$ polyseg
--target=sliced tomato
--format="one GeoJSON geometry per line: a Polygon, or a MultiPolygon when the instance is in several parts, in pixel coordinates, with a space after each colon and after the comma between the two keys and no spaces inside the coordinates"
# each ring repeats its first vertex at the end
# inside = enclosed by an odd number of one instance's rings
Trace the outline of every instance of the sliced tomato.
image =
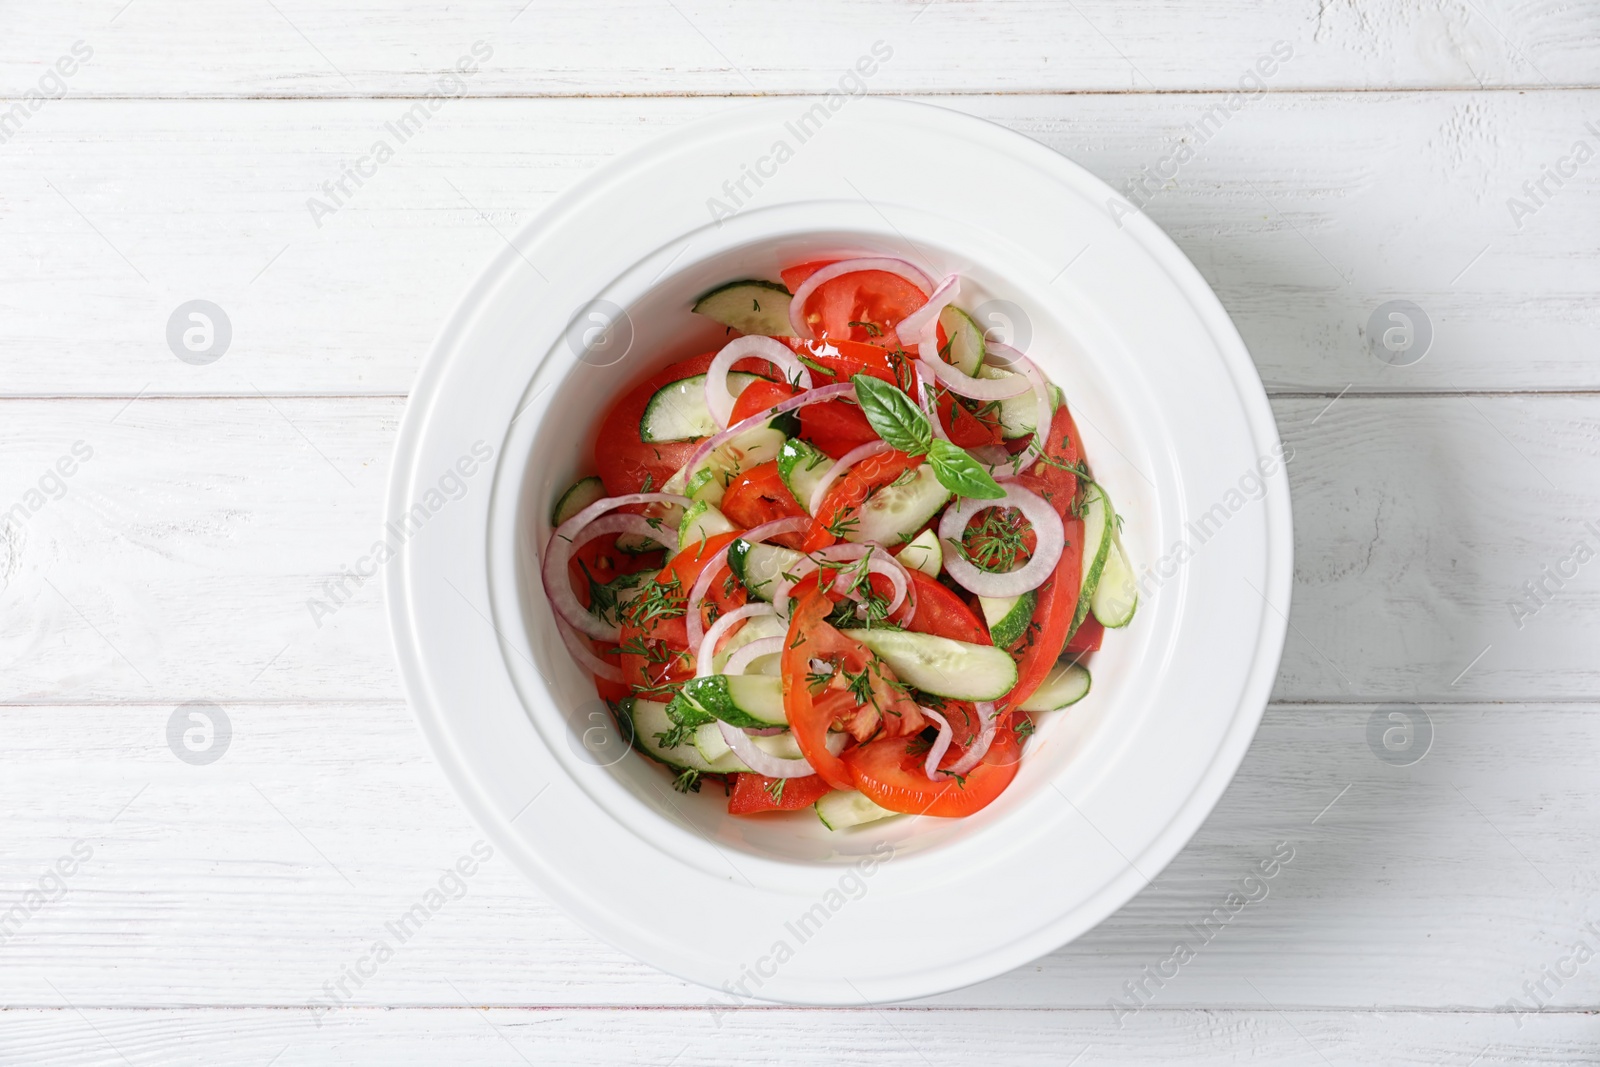
{"type": "Polygon", "coordinates": [[[730,415],[729,424],[732,425],[752,416],[763,412],[803,391],[799,387],[780,382],[756,381],[747,386],[737,399],[730,415]]]}
{"type": "Polygon", "coordinates": [[[907,568],[911,581],[911,589],[916,598],[916,613],[908,627],[911,631],[930,634],[955,640],[985,645],[992,644],[986,627],[958,595],[933,578],[914,568],[907,568]]]}
{"type": "Polygon", "coordinates": [[[729,813],[735,815],[750,815],[773,811],[791,811],[810,806],[833,789],[819,774],[797,778],[777,779],[754,773],[739,773],[732,775],[733,782],[728,805],[729,813]]]}
{"type": "Polygon", "coordinates": [[[1078,489],[1078,478],[1071,468],[1079,466],[1082,458],[1081,440],[1065,403],[1054,413],[1041,460],[1037,460],[1024,473],[1025,485],[1047,499],[1063,517],[1071,507],[1078,489]]]}
{"type": "Polygon", "coordinates": [[[1080,654],[1100,649],[1105,628],[1091,612],[1084,620],[1066,643],[1063,653],[1080,654]]]}
{"type": "MultiPolygon", "coordinates": [[[[643,491],[646,484],[656,491],[688,461],[697,445],[696,441],[644,442],[640,436],[640,421],[650,399],[663,385],[706,372],[716,353],[708,353],[672,364],[631,388],[612,406],[601,423],[593,447],[596,470],[604,483],[607,495],[621,495],[643,491]]],[[[776,379],[782,377],[772,364],[756,357],[734,364],[737,369],[776,379]]]]}
{"type": "Polygon", "coordinates": [[[806,406],[798,411],[801,428],[800,436],[834,459],[839,459],[854,448],[878,439],[878,434],[873,429],[859,407],[841,400],[835,400],[806,406]]]}
{"type": "MultiPolygon", "coordinates": [[[[721,506],[724,515],[741,529],[749,529],[770,521],[792,517],[805,517],[808,513],[796,500],[782,480],[776,462],[772,461],[757,466],[739,475],[728,485],[721,506]]],[[[786,537],[773,539],[782,542],[790,539],[786,537]]]]}
{"type": "MultiPolygon", "coordinates": [[[[926,302],[928,296],[915,284],[887,271],[865,270],[842,275],[825,282],[810,295],[803,311],[806,321],[815,336],[853,340],[858,342],[892,345],[897,324],[926,302]]],[[[792,292],[827,262],[820,261],[797,266],[781,273],[792,292]]]]}
{"type": "Polygon", "coordinates": [[[782,683],[785,711],[793,735],[802,753],[821,778],[834,788],[853,789],[853,779],[842,760],[827,750],[826,743],[827,733],[835,717],[835,709],[814,700],[807,680],[811,670],[810,661],[821,648],[817,636],[832,608],[832,601],[817,590],[814,578],[807,578],[796,587],[796,592],[804,591],[792,610],[790,625],[781,661],[782,683]]]}
{"type": "Polygon", "coordinates": [[[871,457],[855,465],[827,491],[802,544],[802,551],[812,552],[836,542],[852,520],[850,513],[859,507],[875,489],[888,485],[907,471],[920,465],[924,460],[894,449],[871,457]]]}
{"type": "Polygon", "coordinates": [[[852,774],[855,787],[877,804],[892,811],[946,817],[967,816],[987,806],[1006,789],[1015,776],[1022,747],[1008,721],[1002,725],[984,759],[960,780],[941,775],[942,781],[930,781],[925,771],[926,747],[904,738],[880,738],[845,752],[842,761],[852,774]]]}
{"type": "Polygon", "coordinates": [[[1083,521],[1070,515],[1065,521],[1066,545],[1053,573],[1039,588],[1037,601],[1030,625],[1010,651],[1018,663],[1018,680],[1015,686],[997,705],[1001,710],[1013,708],[1031,695],[1043,681],[1066,645],[1078,601],[1082,560],[1083,521]]]}
{"type": "Polygon", "coordinates": [[[781,270],[780,277],[791,294],[797,290],[812,274],[837,260],[831,259],[823,259],[804,263],[781,270]]]}
{"type": "MultiPolygon", "coordinates": [[[[678,684],[693,676],[694,665],[687,653],[687,630],[683,609],[688,594],[704,569],[724,546],[738,536],[734,531],[713,536],[691,545],[676,555],[653,579],[654,584],[672,589],[677,609],[653,614],[651,618],[637,618],[634,613],[623,611],[620,642],[622,667],[625,682],[637,692],[654,699],[663,699],[678,684]]],[[[713,604],[720,604],[720,583],[713,582],[710,599],[713,604]]],[[[736,600],[742,600],[744,590],[736,587],[727,593],[736,600]]],[[[709,615],[713,610],[711,605],[702,605],[702,611],[709,615]]]]}
{"type": "Polygon", "coordinates": [[[953,394],[940,390],[936,403],[942,424],[953,443],[966,449],[999,443],[1002,439],[998,413],[992,410],[980,415],[961,404],[953,394]]]}
{"type": "Polygon", "coordinates": [[[813,385],[819,386],[849,381],[855,374],[864,373],[890,383],[904,386],[909,380],[905,355],[876,345],[854,342],[844,338],[830,338],[823,340],[806,340],[785,337],[785,342],[806,362],[812,364],[813,385]]]}

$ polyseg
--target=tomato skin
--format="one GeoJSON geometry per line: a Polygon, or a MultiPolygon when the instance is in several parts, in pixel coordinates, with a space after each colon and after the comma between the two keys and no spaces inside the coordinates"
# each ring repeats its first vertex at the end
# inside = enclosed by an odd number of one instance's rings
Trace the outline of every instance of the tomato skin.
{"type": "Polygon", "coordinates": [[[814,385],[819,386],[849,381],[855,374],[864,373],[889,383],[903,385],[910,379],[901,377],[908,372],[901,369],[906,361],[903,357],[880,346],[851,341],[843,338],[829,338],[822,340],[804,340],[796,338],[783,338],[785,342],[803,359],[824,369],[827,373],[811,368],[814,385]]]}
{"type": "Polygon", "coordinates": [[[986,627],[958,595],[933,578],[914,568],[907,567],[912,589],[916,597],[916,613],[908,627],[912,632],[918,632],[981,645],[993,645],[986,627]]]}
{"type": "Polygon", "coordinates": [[[1050,462],[1036,461],[1022,476],[1023,483],[1049,502],[1063,518],[1070,508],[1078,489],[1078,478],[1072,471],[1062,468],[1079,464],[1082,457],[1081,440],[1065,403],[1054,414],[1043,454],[1050,462]]]}
{"type": "Polygon", "coordinates": [[[822,779],[835,789],[853,789],[853,778],[843,762],[826,749],[826,736],[834,716],[830,708],[813,700],[807,684],[811,654],[811,631],[824,625],[833,603],[817,589],[813,578],[809,577],[795,589],[809,588],[794,607],[781,661],[782,687],[786,715],[792,733],[804,756],[822,779]]]}
{"type": "Polygon", "coordinates": [[[1091,612],[1084,620],[1066,643],[1063,653],[1081,654],[1100,649],[1105,628],[1091,612]]]}
{"type": "Polygon", "coordinates": [[[981,417],[959,404],[955,396],[941,391],[935,402],[940,415],[941,423],[954,444],[967,448],[996,444],[1002,440],[998,415],[993,413],[981,417]]]}
{"type": "MultiPolygon", "coordinates": [[[[752,468],[736,477],[727,487],[721,507],[725,516],[741,529],[749,529],[770,521],[792,517],[806,517],[808,513],[795,499],[781,478],[776,461],[771,461],[752,468]]],[[[792,539],[787,536],[777,541],[792,539]]]]}
{"type": "Polygon", "coordinates": [[[1018,661],[1018,680],[1014,688],[996,704],[1002,710],[1015,707],[1032,694],[1043,681],[1066,645],[1078,601],[1082,562],[1083,521],[1069,515],[1064,522],[1067,543],[1053,573],[1040,588],[1031,624],[1010,652],[1018,661]]]}
{"type": "Polygon", "coordinates": [[[752,416],[768,410],[785,400],[797,395],[802,391],[799,387],[779,382],[758,381],[752,383],[739,395],[731,412],[729,422],[730,426],[752,416]]]}
{"type": "Polygon", "coordinates": [[[1015,777],[1022,749],[1011,724],[1006,721],[997,731],[995,739],[983,760],[966,775],[964,783],[948,778],[938,782],[928,780],[924,769],[925,755],[912,752],[906,738],[881,738],[843,753],[843,760],[853,776],[855,787],[880,806],[896,812],[944,817],[963,817],[982,809],[1000,795],[1015,777]]]}
{"type": "Polygon", "coordinates": [[[774,802],[770,789],[773,783],[780,780],[753,773],[732,774],[732,790],[729,796],[728,810],[731,815],[752,815],[775,811],[791,811],[809,806],[834,789],[819,774],[797,778],[785,779],[780,800],[774,802]]]}
{"type": "Polygon", "coordinates": [[[802,543],[802,551],[811,552],[833,545],[839,539],[829,530],[842,516],[848,521],[846,513],[860,507],[872,489],[892,482],[906,471],[921,465],[923,457],[914,457],[895,449],[868,458],[855,465],[828,489],[802,543]]]}

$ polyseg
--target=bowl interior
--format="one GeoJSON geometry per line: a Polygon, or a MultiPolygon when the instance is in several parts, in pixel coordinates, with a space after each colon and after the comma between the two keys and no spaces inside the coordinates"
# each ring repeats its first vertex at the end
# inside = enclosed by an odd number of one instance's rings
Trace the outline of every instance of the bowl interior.
{"type": "Polygon", "coordinates": [[[520,493],[516,502],[518,610],[549,699],[527,700],[529,717],[554,752],[580,772],[573,777],[643,838],[662,848],[685,829],[724,848],[785,863],[843,864],[885,839],[910,852],[926,852],[969,839],[1067,776],[1093,779],[1142,718],[1144,684],[1173,627],[1152,625],[1151,604],[1143,603],[1132,627],[1108,633],[1103,649],[1088,659],[1094,683],[1090,695],[1069,709],[1035,716],[1038,725],[1014,784],[990,807],[969,819],[901,818],[877,825],[871,836],[826,830],[811,810],[752,818],[729,817],[722,789],[708,780],[697,795],[673,792],[669,771],[624,748],[590,680],[563,648],[541,586],[538,559],[550,533],[551,505],[572,481],[592,473],[598,420],[622,392],[672,361],[717,349],[728,337],[723,328],[689,310],[697,295],[738,277],[778,280],[779,268],[813,259],[865,254],[908,258],[937,278],[956,270],[961,276],[960,307],[974,313],[993,338],[1022,347],[1064,391],[1084,438],[1088,464],[1125,520],[1123,541],[1137,571],[1165,540],[1161,485],[1172,486],[1176,479],[1149,473],[1170,467],[1173,450],[1159,428],[1139,423],[1145,385],[1109,323],[1076,297],[1071,284],[1045,284],[1008,269],[1003,247],[947,247],[919,238],[914,247],[896,235],[840,230],[753,239],[695,259],[685,254],[619,306],[606,301],[581,310],[548,357],[567,369],[558,380],[526,452],[506,456],[504,462],[521,465],[520,493]]]}

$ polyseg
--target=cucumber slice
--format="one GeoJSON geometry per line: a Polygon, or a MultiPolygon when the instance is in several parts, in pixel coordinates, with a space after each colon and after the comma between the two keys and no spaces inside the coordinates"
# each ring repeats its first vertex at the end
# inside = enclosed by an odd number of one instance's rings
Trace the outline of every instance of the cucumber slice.
{"type": "MultiPolygon", "coordinates": [[[[1031,389],[1018,395],[1000,401],[997,413],[1004,437],[1009,439],[1034,434],[1037,421],[1037,405],[1034,393],[1031,389]]],[[[1013,373],[993,367],[983,367],[976,376],[982,379],[994,380],[1009,377],[1013,373]]],[[[1052,383],[1048,383],[1052,414],[1062,405],[1062,392],[1052,383]]]]}
{"type": "Polygon", "coordinates": [[[984,361],[985,354],[984,335],[982,329],[965,311],[953,306],[948,306],[940,312],[939,321],[949,339],[948,352],[948,362],[969,376],[976,376],[984,361]]]}
{"type": "Polygon", "coordinates": [[[978,701],[995,700],[1009,692],[1017,683],[1017,668],[1010,655],[1001,648],[957,641],[929,634],[879,629],[851,629],[849,635],[864,644],[887,663],[900,681],[925,692],[955,699],[978,701]]]}
{"type": "Polygon", "coordinates": [[[1083,523],[1084,529],[1083,563],[1079,599],[1069,631],[1068,638],[1076,631],[1088,614],[1105,565],[1111,541],[1109,527],[1114,518],[1109,499],[1098,484],[1090,482],[1085,484],[1083,523]]]}
{"type": "Polygon", "coordinates": [[[794,336],[789,317],[791,294],[784,286],[769,281],[750,279],[727,283],[704,294],[693,304],[692,311],[743,333],[776,337],[794,336]]]}
{"type": "MultiPolygon", "coordinates": [[[[730,637],[723,642],[719,652],[713,657],[713,664],[718,673],[723,673],[726,664],[733,654],[746,645],[760,639],[786,636],[788,624],[775,615],[763,615],[751,618],[730,637]]],[[[768,657],[760,657],[747,667],[744,673],[749,674],[768,673],[755,668],[767,661],[768,657]]]]}
{"type": "Polygon", "coordinates": [[[896,556],[897,560],[907,567],[914,568],[931,577],[937,579],[942,568],[943,549],[933,529],[923,531],[902,548],[896,556]]]}
{"type": "Polygon", "coordinates": [[[809,512],[809,502],[817,484],[834,464],[833,458],[803,440],[789,439],[781,448],[777,460],[780,477],[800,506],[809,512]]]}
{"type": "Polygon", "coordinates": [[[909,478],[886,486],[875,493],[854,514],[855,524],[843,534],[846,541],[858,543],[873,541],[886,545],[895,545],[911,539],[951,498],[952,493],[939,482],[931,463],[924,463],[916,468],[909,478]]]}
{"type": "Polygon", "coordinates": [[[1035,712],[1058,710],[1080,701],[1091,689],[1091,676],[1088,668],[1076,663],[1058,663],[1051,670],[1035,692],[1020,705],[1021,710],[1035,712]]]}
{"type": "Polygon", "coordinates": [[[1122,545],[1114,516],[1111,521],[1110,547],[1100,579],[1092,598],[1091,608],[1097,620],[1109,628],[1121,628],[1129,624],[1134,616],[1138,601],[1138,592],[1132,569],[1122,545]]]}
{"type": "Polygon", "coordinates": [[[785,573],[794,573],[793,568],[805,558],[803,553],[780,546],[768,544],[751,544],[739,537],[730,544],[727,559],[730,569],[754,596],[770,602],[775,582],[785,573]]]}
{"type": "Polygon", "coordinates": [[[599,477],[591,476],[579,480],[571,485],[558,499],[553,508],[551,520],[553,526],[558,526],[586,507],[601,499],[606,495],[603,483],[599,477]]]}
{"type": "MultiPolygon", "coordinates": [[[[664,385],[652,395],[640,420],[640,439],[646,442],[680,441],[711,436],[720,430],[705,399],[706,375],[700,374],[664,385]]],[[[736,397],[748,386],[760,378],[756,375],[740,372],[730,372],[727,377],[729,393],[736,397]]]]}
{"type": "Polygon", "coordinates": [[[768,426],[752,429],[720,445],[707,456],[695,470],[687,474],[686,487],[688,495],[693,499],[720,505],[727,486],[741,473],[759,465],[776,459],[783,444],[789,438],[781,431],[768,426]]]}
{"type": "Polygon", "coordinates": [[[693,770],[701,773],[726,774],[748,769],[735,757],[712,760],[707,760],[689,739],[669,748],[661,743],[660,736],[674,730],[677,726],[668,715],[666,704],[634,698],[630,698],[622,703],[622,712],[631,719],[634,746],[646,756],[678,771],[693,770]]]}
{"type": "Polygon", "coordinates": [[[825,795],[816,802],[814,806],[819,818],[826,827],[835,831],[879,820],[901,814],[879,806],[857,790],[836,790],[825,795]]]}
{"type": "Polygon", "coordinates": [[[680,551],[709,537],[735,530],[734,524],[714,505],[702,500],[694,502],[685,513],[678,530],[678,546],[680,551]]]}
{"type": "Polygon", "coordinates": [[[994,645],[1000,648],[1009,648],[1022,636],[1031,621],[1037,602],[1037,592],[1030,590],[1017,596],[1000,598],[979,597],[979,601],[994,645]]]}
{"type": "Polygon", "coordinates": [[[787,725],[780,678],[762,675],[710,675],[689,680],[666,708],[668,716],[683,726],[693,728],[717,718],[737,727],[761,728],[787,725]]]}

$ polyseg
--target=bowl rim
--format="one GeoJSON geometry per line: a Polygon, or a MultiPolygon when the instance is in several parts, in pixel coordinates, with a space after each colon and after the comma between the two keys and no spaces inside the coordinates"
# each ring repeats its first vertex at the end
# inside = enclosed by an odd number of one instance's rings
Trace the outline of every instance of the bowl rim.
{"type": "MultiPolygon", "coordinates": [[[[1087,930],[1128,899],[1176,855],[1212,809],[1240,764],[1265,708],[1286,634],[1293,547],[1285,477],[1280,469],[1264,501],[1261,536],[1266,546],[1260,619],[1231,716],[1210,761],[1162,825],[1116,876],[1104,880],[1097,891],[1023,934],[956,961],[928,961],[903,973],[874,975],[858,984],[816,978],[761,987],[760,998],[811,1003],[852,1003],[922,996],[972,983],[1026,962],[1087,930]]],[[[665,970],[710,986],[705,958],[688,958],[683,947],[588,902],[583,870],[559,870],[540,850],[554,848],[548,826],[537,842],[515,828],[502,800],[486,795],[480,777],[495,770],[470,752],[426,668],[428,649],[421,639],[416,583],[437,558],[406,543],[384,575],[391,631],[410,705],[445,774],[486,833],[593,933],[665,970]]],[[[621,178],[683,165],[685,154],[728,137],[730,128],[761,130],[792,115],[795,101],[768,101],[734,109],[671,132],[612,161],[590,181],[565,192],[519,230],[458,303],[425,359],[401,423],[385,506],[386,516],[400,515],[415,498],[424,441],[439,434],[437,400],[481,316],[499,298],[528,248],[613,189],[621,178]]],[[[1260,380],[1232,323],[1198,272],[1170,239],[1141,214],[1118,220],[1120,229],[1184,298],[1202,323],[1243,412],[1248,436],[1259,446],[1277,443],[1277,430],[1260,380]]],[[[1003,149],[1077,191],[1115,198],[1115,193],[1071,162],[1019,134],[955,111],[898,101],[851,100],[851,125],[904,124],[1003,149]]],[[[491,582],[487,591],[493,617],[504,620],[491,582]]],[[[556,781],[562,777],[558,759],[541,767],[556,781]]],[[[793,893],[767,892],[781,903],[792,903],[793,893]]],[[[502,445],[498,464],[513,453],[502,445]]],[[[531,382],[541,371],[528,367],[531,382]]]]}

